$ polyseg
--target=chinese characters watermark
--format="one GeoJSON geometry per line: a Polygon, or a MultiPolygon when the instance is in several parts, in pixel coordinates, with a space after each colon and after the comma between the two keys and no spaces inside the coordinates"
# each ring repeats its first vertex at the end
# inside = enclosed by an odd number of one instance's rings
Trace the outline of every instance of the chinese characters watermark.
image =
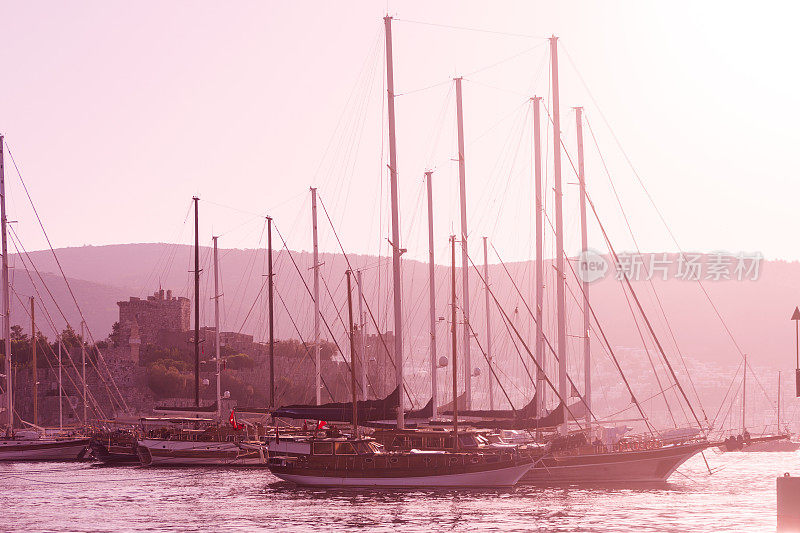
{"type": "Polygon", "coordinates": [[[622,252],[618,254],[616,260],[606,257],[593,250],[585,250],[577,258],[577,275],[582,281],[593,282],[604,278],[613,265],[615,280],[645,281],[655,279],[665,281],[671,278],[684,281],[755,281],[759,278],[763,256],[760,252],[729,252],[719,251],[708,254],[692,253],[669,254],[665,253],[642,254],[638,253],[622,252]]]}

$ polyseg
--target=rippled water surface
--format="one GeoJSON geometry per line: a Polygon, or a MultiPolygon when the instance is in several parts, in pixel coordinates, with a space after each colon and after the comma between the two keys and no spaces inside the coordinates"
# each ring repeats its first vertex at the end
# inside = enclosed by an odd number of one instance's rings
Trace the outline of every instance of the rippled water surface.
{"type": "Polygon", "coordinates": [[[280,482],[265,469],[206,468],[164,469],[141,467],[99,467],[88,464],[50,463],[0,464],[0,531],[312,531],[398,531],[775,531],[775,477],[787,471],[800,476],[800,453],[705,453],[715,474],[709,475],[702,457],[696,455],[662,486],[550,487],[519,486],[508,490],[342,490],[302,489],[280,482]]]}

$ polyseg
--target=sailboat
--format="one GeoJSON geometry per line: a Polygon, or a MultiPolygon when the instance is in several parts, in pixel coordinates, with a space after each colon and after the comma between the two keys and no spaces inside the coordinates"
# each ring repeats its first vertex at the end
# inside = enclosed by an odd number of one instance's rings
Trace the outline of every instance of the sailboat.
{"type": "Polygon", "coordinates": [[[5,398],[6,428],[0,440],[0,461],[63,461],[82,460],[86,454],[90,438],[67,436],[47,436],[43,429],[35,426],[25,430],[14,430],[14,402],[12,386],[10,315],[10,290],[7,248],[7,220],[5,199],[4,152],[5,148],[3,135],[0,135],[0,235],[2,239],[2,269],[3,299],[2,303],[5,364],[5,398]]]}
{"type": "Polygon", "coordinates": [[[219,294],[217,237],[213,237],[213,246],[215,305],[217,397],[215,404],[201,407],[199,389],[199,336],[199,277],[200,273],[199,252],[198,198],[194,197],[195,224],[194,283],[195,297],[194,320],[195,382],[195,406],[162,408],[162,412],[179,415],[176,419],[165,418],[164,422],[172,422],[169,429],[159,430],[137,440],[136,450],[142,464],[149,466],[197,466],[226,465],[239,466],[262,465],[266,464],[266,455],[262,446],[250,441],[246,424],[239,424],[231,412],[230,427],[221,423],[220,386],[219,294]]]}
{"type": "Polygon", "coordinates": [[[746,404],[747,358],[745,354],[742,388],[742,431],[736,436],[730,436],[717,445],[722,452],[792,452],[800,449],[800,443],[792,442],[790,433],[780,433],[781,421],[781,415],[780,404],[781,400],[780,389],[780,371],[778,377],[777,406],[777,421],[778,433],[753,436],[746,430],[746,404]]]}
{"type": "MultiPolygon", "coordinates": [[[[453,418],[453,427],[450,439],[453,449],[448,451],[433,451],[405,450],[390,452],[373,438],[359,437],[358,392],[356,381],[357,359],[354,334],[351,289],[351,271],[346,271],[349,314],[350,365],[352,400],[352,436],[346,437],[318,439],[311,437],[309,454],[270,458],[269,467],[272,473],[283,480],[306,486],[347,487],[512,487],[531,468],[532,459],[520,453],[515,447],[501,450],[460,450],[457,413],[453,418]]],[[[453,380],[454,398],[456,389],[455,264],[455,236],[452,240],[453,272],[452,276],[453,312],[453,380]]],[[[388,28],[391,20],[388,16],[386,22],[388,28]]]]}

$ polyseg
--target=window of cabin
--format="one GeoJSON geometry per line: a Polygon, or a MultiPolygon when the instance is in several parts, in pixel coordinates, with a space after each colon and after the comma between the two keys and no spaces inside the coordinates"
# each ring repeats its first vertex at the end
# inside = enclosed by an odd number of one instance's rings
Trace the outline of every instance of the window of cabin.
{"type": "Polygon", "coordinates": [[[459,434],[459,446],[472,448],[473,447],[477,447],[477,443],[474,435],[468,434],[459,434]]]}
{"type": "Polygon", "coordinates": [[[425,447],[428,449],[438,449],[443,447],[443,439],[440,437],[429,437],[425,439],[425,447]]]}
{"type": "Polygon", "coordinates": [[[374,453],[372,449],[367,442],[363,441],[358,441],[354,443],[358,454],[363,454],[365,455],[374,453]]]}
{"type": "Polygon", "coordinates": [[[333,442],[318,442],[313,444],[313,455],[333,455],[333,442]]]}
{"type": "Polygon", "coordinates": [[[352,443],[348,442],[336,442],[335,445],[336,455],[357,455],[352,443]]]}

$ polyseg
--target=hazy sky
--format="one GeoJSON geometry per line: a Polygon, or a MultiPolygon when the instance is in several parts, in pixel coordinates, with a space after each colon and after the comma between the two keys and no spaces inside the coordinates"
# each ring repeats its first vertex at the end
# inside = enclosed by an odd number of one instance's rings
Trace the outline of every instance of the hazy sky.
{"type": "MultiPolygon", "coordinates": [[[[221,235],[221,247],[258,247],[263,214],[271,213],[293,249],[310,249],[309,186],[317,186],[349,252],[386,253],[387,209],[383,21],[387,5],[380,2],[96,2],[2,2],[3,74],[0,86],[0,126],[47,226],[54,246],[188,240],[190,227],[184,223],[192,194],[201,196],[202,242],[210,242],[211,231],[221,235]]],[[[582,104],[642,249],[673,249],[671,242],[609,132],[606,118],[685,250],[761,251],[769,258],[800,259],[796,235],[798,117],[797,94],[798,7],[790,3],[674,2],[390,2],[388,6],[394,22],[400,180],[404,244],[413,258],[426,257],[423,171],[435,168],[436,235],[441,260],[451,228],[458,227],[454,101],[451,78],[463,74],[468,198],[473,254],[479,253],[478,236],[488,235],[507,259],[531,257],[531,134],[529,96],[549,97],[547,35],[560,36],[562,130],[569,149],[574,150],[574,106],[582,104]]],[[[632,249],[607,178],[587,129],[587,180],[590,192],[620,249],[632,249]]],[[[28,249],[44,247],[10,160],[6,164],[11,218],[28,249]]],[[[576,188],[565,157],[567,248],[571,254],[578,250],[576,188]]],[[[321,210],[321,244],[324,250],[337,250],[321,210]]],[[[595,228],[591,240],[603,250],[595,228]]]]}

